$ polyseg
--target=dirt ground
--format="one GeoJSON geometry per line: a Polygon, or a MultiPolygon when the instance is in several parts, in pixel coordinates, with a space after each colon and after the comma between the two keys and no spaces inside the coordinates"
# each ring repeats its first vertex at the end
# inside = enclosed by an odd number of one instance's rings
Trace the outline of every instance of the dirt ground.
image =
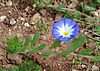
{"type": "MultiPolygon", "coordinates": [[[[12,37],[16,35],[21,39],[25,39],[29,37],[29,36],[33,36],[37,31],[39,31],[36,27],[36,22],[39,21],[43,24],[49,25],[47,31],[45,32],[42,31],[38,42],[37,42],[38,44],[42,43],[46,43],[44,44],[48,45],[46,49],[44,49],[44,51],[49,50],[49,47],[54,40],[55,40],[52,35],[51,32],[52,24],[53,24],[55,20],[61,19],[63,16],[62,14],[55,12],[50,12],[45,9],[38,9],[35,4],[32,3],[32,0],[11,0],[11,3],[10,0],[0,0],[0,17],[3,17],[3,19],[0,19],[0,50],[0,56],[3,56],[4,59],[2,60],[0,60],[0,66],[3,67],[8,67],[8,68],[13,66],[13,64],[9,64],[9,60],[7,63],[7,60],[9,56],[6,52],[5,49],[7,46],[5,42],[7,37],[12,37]]],[[[57,53],[54,55],[47,57],[45,61],[44,61],[38,56],[42,53],[41,52],[37,54],[33,55],[33,60],[35,60],[35,58],[40,59],[40,61],[36,61],[47,71],[77,71],[100,71],[100,63],[90,63],[87,58],[82,56],[77,55],[73,55],[75,54],[69,56],[69,60],[67,61],[62,61],[63,58],[59,55],[59,51],[64,49],[65,45],[62,42],[61,47],[57,48],[56,51],[57,53]],[[81,62],[82,61],[84,62],[81,64],[76,64],[70,63],[73,61],[71,61],[73,57],[76,57],[80,58],[81,62]],[[43,64],[41,64],[41,62],[42,60],[43,64]],[[94,67],[94,70],[93,69],[94,67]]],[[[66,49],[68,49],[67,47],[66,49]]],[[[19,63],[20,65],[20,62],[19,63]]]]}

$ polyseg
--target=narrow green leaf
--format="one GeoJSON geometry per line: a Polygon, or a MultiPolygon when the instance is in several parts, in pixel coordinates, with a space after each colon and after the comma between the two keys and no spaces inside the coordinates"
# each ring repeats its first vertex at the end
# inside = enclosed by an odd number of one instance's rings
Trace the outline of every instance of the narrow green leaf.
{"type": "Polygon", "coordinates": [[[75,51],[69,50],[65,50],[61,52],[62,57],[63,56],[66,56],[75,51]]]}
{"type": "Polygon", "coordinates": [[[33,67],[34,63],[34,62],[30,60],[30,61],[27,62],[28,65],[31,69],[33,67]]]}
{"type": "Polygon", "coordinates": [[[47,46],[45,44],[41,44],[40,46],[34,49],[33,50],[28,52],[29,54],[33,54],[45,48],[47,46]]]}
{"type": "Polygon", "coordinates": [[[74,51],[83,45],[86,39],[86,37],[84,36],[82,36],[80,37],[74,41],[71,47],[71,50],[75,50],[74,51]]]}
{"type": "Polygon", "coordinates": [[[41,55],[44,56],[49,56],[55,53],[54,51],[49,50],[45,52],[41,55]]]}
{"type": "Polygon", "coordinates": [[[80,12],[76,12],[74,16],[76,19],[81,20],[82,18],[81,17],[81,13],[80,12]]]}
{"type": "Polygon", "coordinates": [[[59,46],[61,42],[60,40],[56,40],[56,42],[55,40],[51,46],[51,48],[55,48],[59,46]]]}
{"type": "Polygon", "coordinates": [[[8,48],[6,48],[6,49],[8,53],[14,53],[14,49],[15,49],[13,44],[13,40],[11,38],[7,38],[6,41],[7,46],[8,44],[8,48]]]}
{"type": "Polygon", "coordinates": [[[100,26],[96,26],[95,29],[96,33],[99,34],[100,34],[100,26]]]}
{"type": "Polygon", "coordinates": [[[64,3],[54,8],[58,11],[62,11],[63,9],[64,7],[65,9],[66,3],[65,5],[64,3]]]}
{"type": "Polygon", "coordinates": [[[19,52],[20,52],[22,48],[21,46],[23,46],[23,41],[21,41],[17,43],[16,44],[15,48],[16,46],[16,50],[14,51],[19,52]]]}
{"type": "Polygon", "coordinates": [[[92,23],[96,22],[95,18],[85,18],[84,20],[88,23],[92,23]]]}
{"type": "Polygon", "coordinates": [[[84,55],[90,55],[94,52],[93,51],[89,49],[85,49],[81,51],[80,50],[79,54],[84,55]]]}
{"type": "Polygon", "coordinates": [[[65,18],[72,18],[72,16],[71,12],[67,11],[65,12],[63,12],[65,18]]]}
{"type": "MultiPolygon", "coordinates": [[[[27,62],[27,64],[25,64],[27,69],[28,66],[29,68],[29,69],[25,71],[34,71],[32,70],[37,71],[42,71],[41,65],[40,67],[36,62],[30,60],[30,61],[27,62]]],[[[24,69],[25,69],[25,68],[24,67],[24,69]]]]}
{"type": "Polygon", "coordinates": [[[47,4],[48,5],[52,5],[53,4],[53,0],[49,0],[47,4]]]}
{"type": "Polygon", "coordinates": [[[90,59],[90,62],[100,62],[100,56],[96,56],[96,57],[90,59]]]}
{"type": "Polygon", "coordinates": [[[22,45],[23,43],[23,41],[19,41],[17,36],[17,35],[13,37],[15,38],[10,39],[12,38],[8,38],[7,37],[6,42],[8,46],[8,48],[6,49],[8,52],[9,53],[17,53],[22,45]]]}
{"type": "Polygon", "coordinates": [[[95,8],[87,5],[84,5],[84,12],[87,12],[95,10],[95,8]]]}
{"type": "Polygon", "coordinates": [[[99,2],[100,4],[100,0],[96,0],[98,4],[99,2]]]}
{"type": "Polygon", "coordinates": [[[12,44],[12,40],[9,38],[6,39],[6,43],[10,48],[12,44]]]}
{"type": "Polygon", "coordinates": [[[85,41],[86,37],[85,39],[85,36],[82,36],[77,39],[73,41],[75,42],[73,42],[71,48],[70,46],[70,50],[66,50],[61,52],[62,57],[63,56],[66,56],[73,52],[83,45],[85,41]]]}
{"type": "Polygon", "coordinates": [[[26,47],[28,46],[32,39],[30,36],[29,38],[27,38],[23,46],[26,47]]]}
{"type": "Polygon", "coordinates": [[[34,36],[32,42],[33,46],[35,44],[39,37],[40,36],[40,32],[37,32],[34,36]]]}
{"type": "Polygon", "coordinates": [[[13,49],[8,47],[7,49],[6,47],[6,49],[8,53],[14,53],[14,50],[13,49]]]}
{"type": "Polygon", "coordinates": [[[22,48],[19,50],[24,51],[28,48],[27,47],[31,41],[33,39],[30,37],[28,38],[27,38],[22,47],[22,48]]]}
{"type": "Polygon", "coordinates": [[[15,47],[19,49],[21,46],[22,44],[23,46],[23,41],[19,41],[21,42],[17,42],[15,46],[15,47]]]}
{"type": "Polygon", "coordinates": [[[18,36],[17,35],[15,36],[14,37],[12,41],[14,45],[15,44],[18,42],[18,36]]]}
{"type": "Polygon", "coordinates": [[[18,39],[18,36],[17,35],[13,37],[15,38],[12,39],[12,45],[13,53],[16,53],[17,52],[17,48],[21,45],[18,39]]]}

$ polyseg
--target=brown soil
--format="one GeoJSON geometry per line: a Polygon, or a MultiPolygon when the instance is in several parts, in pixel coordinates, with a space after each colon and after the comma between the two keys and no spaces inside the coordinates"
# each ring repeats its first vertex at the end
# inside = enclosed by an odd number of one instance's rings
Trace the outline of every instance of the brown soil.
{"type": "MultiPolygon", "coordinates": [[[[55,20],[62,18],[63,15],[59,13],[55,12],[50,12],[45,9],[37,9],[37,7],[34,7],[32,3],[32,0],[12,0],[12,5],[10,6],[5,4],[9,1],[7,0],[0,0],[0,16],[6,16],[7,18],[2,22],[0,22],[0,40],[1,38],[0,46],[1,44],[0,49],[0,59],[2,56],[2,60],[0,60],[0,67],[5,67],[9,68],[13,66],[15,65],[13,64],[21,64],[21,57],[20,59],[18,55],[14,56],[13,55],[11,56],[6,53],[5,49],[7,46],[5,42],[6,42],[6,38],[9,37],[13,37],[17,34],[20,39],[25,39],[30,36],[32,36],[38,31],[40,31],[36,28],[35,24],[30,24],[31,17],[38,13],[40,16],[41,17],[39,21],[43,22],[43,24],[48,24],[49,26],[47,31],[45,32],[42,31],[41,34],[40,38],[39,36],[39,41],[37,42],[38,44],[42,43],[46,43],[44,44],[48,45],[44,51],[50,50],[49,49],[49,47],[54,40],[55,40],[52,35],[51,32],[52,25],[55,20]],[[11,23],[10,25],[10,20],[13,19],[17,22],[16,23],[12,25],[11,23]],[[28,23],[29,26],[26,26],[25,23],[28,23]],[[11,60],[12,62],[8,61],[11,60]],[[14,59],[15,58],[17,59],[14,59]]],[[[39,52],[41,53],[35,54],[30,58],[35,61],[43,67],[47,71],[72,71],[72,69],[75,69],[79,71],[91,71],[91,68],[93,64],[97,65],[100,69],[100,64],[98,63],[90,63],[86,57],[84,57],[77,55],[69,55],[69,60],[67,61],[62,61],[63,58],[59,55],[59,51],[66,49],[68,49],[68,47],[69,46],[71,45],[68,45],[67,46],[67,47],[66,46],[65,44],[62,43],[60,47],[55,50],[56,52],[56,54],[48,57],[47,56],[46,60],[41,60],[43,59],[39,57],[42,52],[43,51],[39,52]],[[75,57],[77,57],[80,58],[83,62],[81,66],[80,64],[72,64],[72,60],[75,57]],[[87,66],[82,68],[82,65],[83,65],[87,66]],[[39,60],[37,61],[36,61],[36,57],[39,60]],[[67,48],[65,48],[61,48],[64,47],[65,47],[67,48]]]]}

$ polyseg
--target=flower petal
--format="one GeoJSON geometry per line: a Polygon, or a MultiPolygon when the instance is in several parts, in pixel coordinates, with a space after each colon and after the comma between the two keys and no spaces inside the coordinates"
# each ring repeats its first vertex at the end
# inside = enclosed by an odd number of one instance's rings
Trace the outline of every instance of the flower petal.
{"type": "Polygon", "coordinates": [[[52,31],[53,36],[57,39],[61,41],[66,42],[77,36],[79,33],[80,28],[79,27],[77,23],[70,19],[64,18],[60,20],[55,23],[54,23],[52,31]],[[70,34],[66,35],[64,34],[64,32],[68,32],[70,34]]]}

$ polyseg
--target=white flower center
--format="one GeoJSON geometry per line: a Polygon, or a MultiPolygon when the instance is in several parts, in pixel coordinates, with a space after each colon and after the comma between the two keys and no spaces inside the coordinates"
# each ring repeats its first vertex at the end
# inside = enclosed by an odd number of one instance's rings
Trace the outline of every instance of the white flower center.
{"type": "Polygon", "coordinates": [[[67,31],[63,32],[64,37],[65,36],[68,36],[70,34],[68,33],[70,32],[67,31]]]}
{"type": "Polygon", "coordinates": [[[69,37],[74,33],[71,33],[75,30],[72,28],[74,26],[68,26],[67,22],[65,26],[63,23],[61,27],[57,27],[59,28],[58,32],[59,32],[61,36],[65,37],[69,37]]]}

